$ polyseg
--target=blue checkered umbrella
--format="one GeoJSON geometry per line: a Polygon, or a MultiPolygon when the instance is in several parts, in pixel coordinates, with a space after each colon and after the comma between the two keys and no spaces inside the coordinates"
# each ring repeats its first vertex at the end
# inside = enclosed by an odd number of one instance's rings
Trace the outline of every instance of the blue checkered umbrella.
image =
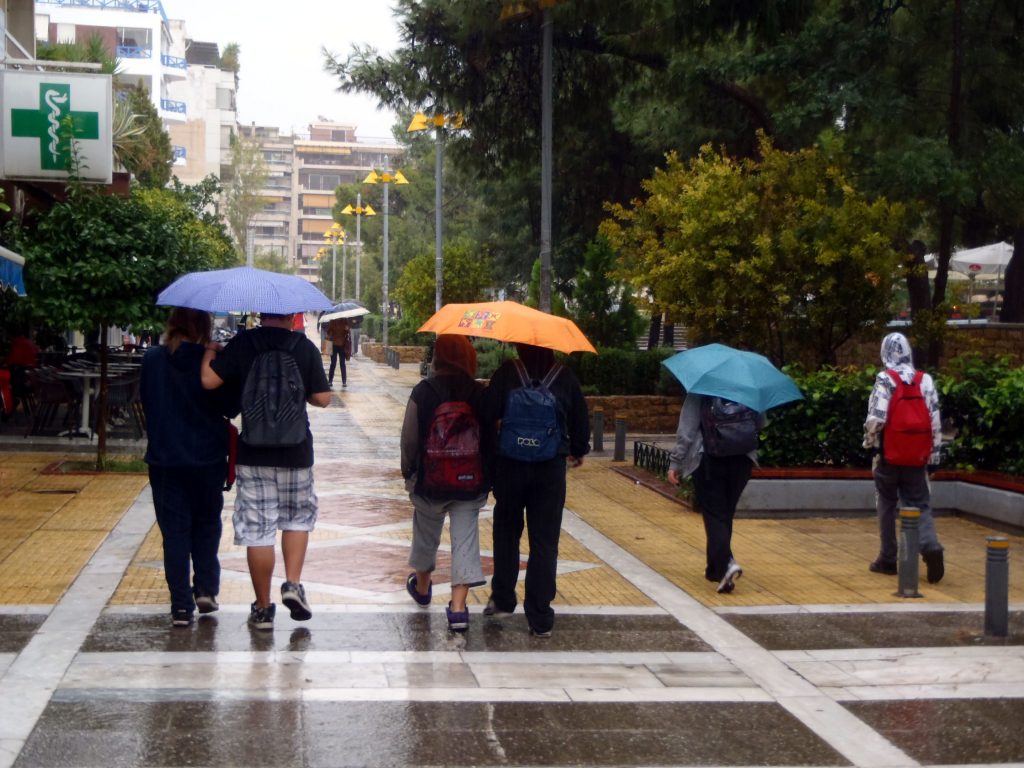
{"type": "Polygon", "coordinates": [[[179,278],[159,294],[156,303],[162,306],[178,306],[214,312],[234,311],[285,315],[308,311],[326,311],[332,309],[332,302],[315,286],[300,277],[247,267],[237,267],[229,269],[189,273],[179,278]]]}

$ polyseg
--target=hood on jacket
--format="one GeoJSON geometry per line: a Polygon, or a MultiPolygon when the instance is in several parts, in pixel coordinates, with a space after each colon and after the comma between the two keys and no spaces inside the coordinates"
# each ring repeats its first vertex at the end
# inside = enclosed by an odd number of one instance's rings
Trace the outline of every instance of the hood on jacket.
{"type": "Polygon", "coordinates": [[[881,346],[881,360],[886,369],[896,371],[904,382],[908,384],[912,382],[915,372],[912,348],[907,338],[901,333],[895,332],[887,335],[883,340],[881,346]]]}

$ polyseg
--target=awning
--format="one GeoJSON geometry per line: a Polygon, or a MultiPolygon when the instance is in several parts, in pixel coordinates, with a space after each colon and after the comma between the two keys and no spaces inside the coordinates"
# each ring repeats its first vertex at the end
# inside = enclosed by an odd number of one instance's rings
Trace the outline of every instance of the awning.
{"type": "Polygon", "coordinates": [[[13,287],[21,297],[26,295],[23,277],[24,258],[18,254],[0,245],[0,285],[13,287]]]}

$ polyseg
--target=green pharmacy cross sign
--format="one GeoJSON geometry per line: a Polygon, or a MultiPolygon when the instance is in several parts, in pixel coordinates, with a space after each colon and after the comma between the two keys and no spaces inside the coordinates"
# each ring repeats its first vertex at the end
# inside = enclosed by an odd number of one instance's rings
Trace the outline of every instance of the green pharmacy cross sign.
{"type": "Polygon", "coordinates": [[[59,171],[68,169],[71,139],[99,139],[99,112],[74,111],[71,104],[72,88],[69,83],[43,83],[39,84],[39,107],[35,109],[11,109],[11,133],[13,137],[35,138],[39,139],[40,165],[43,170],[59,171]]]}

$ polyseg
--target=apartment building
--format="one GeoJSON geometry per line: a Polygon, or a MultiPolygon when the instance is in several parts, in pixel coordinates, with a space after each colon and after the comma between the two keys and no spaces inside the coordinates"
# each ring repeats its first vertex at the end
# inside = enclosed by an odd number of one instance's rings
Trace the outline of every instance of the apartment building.
{"type": "MultiPolygon", "coordinates": [[[[323,236],[333,222],[332,213],[336,200],[335,190],[339,185],[361,182],[371,170],[382,169],[386,155],[392,167],[399,163],[402,147],[393,143],[376,141],[364,143],[357,140],[355,125],[333,122],[322,119],[309,125],[309,134],[281,135],[277,128],[241,126],[240,135],[256,140],[262,148],[269,172],[268,181],[262,193],[265,203],[264,210],[256,216],[253,225],[253,242],[256,249],[271,249],[282,255],[286,253],[296,272],[312,282],[318,282],[320,269],[316,254],[324,245],[323,236]]],[[[350,237],[354,238],[354,228],[347,225],[350,237]]]]}
{"type": "Polygon", "coordinates": [[[234,75],[219,68],[219,53],[215,44],[188,40],[184,21],[168,19],[160,0],[35,0],[35,34],[37,39],[53,44],[64,42],[84,43],[97,34],[121,63],[117,82],[130,87],[140,83],[149,91],[150,98],[171,138],[175,156],[174,172],[184,183],[195,183],[211,173],[219,177],[227,156],[236,119],[234,75]]]}

